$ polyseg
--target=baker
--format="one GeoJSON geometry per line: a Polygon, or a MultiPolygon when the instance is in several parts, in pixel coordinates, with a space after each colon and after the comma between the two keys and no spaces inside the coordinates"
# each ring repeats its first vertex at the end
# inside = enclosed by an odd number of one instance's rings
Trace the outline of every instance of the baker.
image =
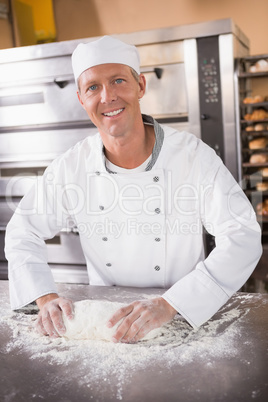
{"type": "Polygon", "coordinates": [[[150,300],[134,302],[119,310],[109,320],[107,325],[111,327],[122,320],[114,335],[114,341],[129,342],[137,341],[150,331],[170,321],[178,311],[195,329],[210,319],[245,282],[253,271],[261,255],[261,232],[251,205],[237,183],[214,151],[192,134],[161,125],[151,117],[141,114],[139,100],[145,95],[146,83],[144,75],[140,73],[140,63],[137,49],[114,38],[106,36],[93,42],[78,45],[71,57],[79,102],[98,129],[98,134],[86,138],[52,162],[43,175],[24,197],[7,227],[5,252],[9,263],[10,296],[12,309],[18,309],[35,300],[40,310],[37,322],[38,332],[54,337],[63,335],[65,330],[62,318],[62,312],[71,320],[73,316],[73,303],[58,294],[47,260],[45,240],[53,237],[63,228],[77,227],[87,266],[90,285],[149,287],[163,287],[163,295],[150,300]],[[205,259],[203,243],[204,228],[215,237],[216,247],[205,259]]]}

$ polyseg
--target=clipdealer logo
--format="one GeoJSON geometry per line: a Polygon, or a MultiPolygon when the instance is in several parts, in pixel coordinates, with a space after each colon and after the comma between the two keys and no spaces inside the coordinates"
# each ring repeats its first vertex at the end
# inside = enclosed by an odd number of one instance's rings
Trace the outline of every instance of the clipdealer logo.
{"type": "Polygon", "coordinates": [[[197,187],[191,184],[185,183],[175,186],[172,180],[172,172],[168,171],[165,186],[158,183],[149,184],[129,183],[129,177],[126,184],[120,185],[113,175],[103,173],[101,178],[96,178],[95,173],[88,173],[83,183],[70,183],[64,184],[57,182],[52,172],[48,172],[42,177],[33,178],[33,177],[26,178],[22,176],[17,176],[11,179],[6,187],[6,200],[9,207],[22,215],[40,215],[45,214],[50,215],[54,215],[59,218],[63,215],[77,215],[84,213],[89,216],[108,214],[120,210],[120,212],[128,216],[137,216],[143,214],[154,216],[156,208],[165,213],[165,215],[171,215],[175,212],[181,215],[192,215],[198,213],[202,214],[205,212],[202,208],[207,194],[211,191],[213,185],[200,185],[197,187]],[[31,202],[23,202],[17,209],[17,204],[13,202],[12,196],[20,185],[20,181],[28,181],[29,193],[32,193],[31,202]],[[101,210],[99,207],[104,200],[106,206],[101,210]]]}
{"type": "MultiPolygon", "coordinates": [[[[219,189],[215,190],[212,184],[200,184],[196,186],[185,182],[178,185],[171,171],[166,172],[165,183],[157,182],[143,185],[137,181],[130,183],[130,175],[120,181],[113,175],[102,173],[99,177],[94,173],[89,173],[77,183],[71,183],[63,184],[51,171],[47,171],[43,176],[27,177],[20,175],[11,178],[6,185],[6,202],[11,211],[23,216],[35,216],[42,215],[53,219],[60,229],[67,226],[70,215],[81,226],[77,229],[82,233],[84,226],[89,222],[95,225],[95,219],[99,219],[101,225],[105,217],[123,222],[126,230],[130,233],[135,222],[135,231],[146,232],[146,227],[151,224],[150,231],[154,232],[157,228],[157,223],[150,221],[146,222],[146,218],[154,217],[157,209],[165,219],[164,227],[170,232],[187,232],[192,233],[197,229],[186,227],[191,224],[181,217],[191,217],[195,223],[199,219],[207,228],[220,211],[211,211],[214,216],[210,216],[210,201],[214,196],[214,204],[219,189]],[[29,191],[23,202],[18,205],[13,198],[18,192],[19,187],[24,187],[26,181],[29,191]],[[129,218],[145,216],[142,226],[136,221],[129,218]],[[104,200],[105,206],[100,210],[100,206],[104,200]]],[[[241,194],[239,185],[235,184],[225,193],[220,196],[221,209],[232,217],[236,224],[248,225],[254,213],[249,203],[245,201],[245,196],[241,194]]],[[[93,229],[89,226],[87,231],[91,233],[93,229]]],[[[115,230],[119,233],[121,229],[118,226],[115,230]]]]}

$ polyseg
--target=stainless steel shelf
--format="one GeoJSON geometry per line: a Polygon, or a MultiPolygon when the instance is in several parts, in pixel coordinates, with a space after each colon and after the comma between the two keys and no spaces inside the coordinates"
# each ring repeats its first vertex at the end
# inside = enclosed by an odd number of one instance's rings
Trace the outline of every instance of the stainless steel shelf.
{"type": "Polygon", "coordinates": [[[250,78],[259,78],[268,77],[268,71],[263,71],[265,72],[260,72],[252,73],[248,72],[244,73],[240,73],[238,76],[239,79],[250,78]]]}
{"type": "Polygon", "coordinates": [[[268,167],[268,163],[267,162],[265,163],[258,163],[254,164],[247,162],[245,162],[241,165],[244,167],[253,167],[251,168],[260,167],[268,167]]]}
{"type": "Polygon", "coordinates": [[[241,108],[254,107],[254,108],[257,107],[255,108],[264,107],[268,107],[268,101],[263,101],[265,102],[248,103],[246,103],[242,102],[240,105],[241,108]]]}

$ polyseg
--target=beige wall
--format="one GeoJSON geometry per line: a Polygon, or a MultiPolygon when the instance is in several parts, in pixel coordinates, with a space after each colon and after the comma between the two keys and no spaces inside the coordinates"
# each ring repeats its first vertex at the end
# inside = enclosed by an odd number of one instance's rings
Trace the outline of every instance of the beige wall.
{"type": "MultiPolygon", "coordinates": [[[[235,22],[250,39],[251,47],[251,54],[268,53],[268,24],[267,20],[268,14],[268,0],[54,0],[54,9],[57,32],[57,40],[61,41],[108,34],[129,32],[198,22],[224,18],[232,18],[235,22]]],[[[11,26],[8,20],[0,19],[0,48],[13,47],[11,26]]],[[[0,0],[7,4],[8,0],[0,0]]]]}
{"type": "Polygon", "coordinates": [[[121,33],[172,26],[225,18],[232,18],[250,40],[251,46],[251,54],[268,53],[268,0],[54,0],[54,8],[57,31],[57,39],[60,41],[107,34],[121,33]]]}

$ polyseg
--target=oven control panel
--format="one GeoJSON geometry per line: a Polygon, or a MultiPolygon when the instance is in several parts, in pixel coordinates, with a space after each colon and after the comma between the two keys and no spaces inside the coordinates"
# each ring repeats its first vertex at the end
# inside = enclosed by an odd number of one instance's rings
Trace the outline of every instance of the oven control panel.
{"type": "Polygon", "coordinates": [[[202,140],[214,149],[219,156],[224,160],[224,149],[223,126],[222,112],[221,95],[221,87],[219,65],[219,51],[218,36],[213,36],[209,37],[197,38],[198,64],[199,94],[200,106],[200,114],[201,136],[202,140]]]}

